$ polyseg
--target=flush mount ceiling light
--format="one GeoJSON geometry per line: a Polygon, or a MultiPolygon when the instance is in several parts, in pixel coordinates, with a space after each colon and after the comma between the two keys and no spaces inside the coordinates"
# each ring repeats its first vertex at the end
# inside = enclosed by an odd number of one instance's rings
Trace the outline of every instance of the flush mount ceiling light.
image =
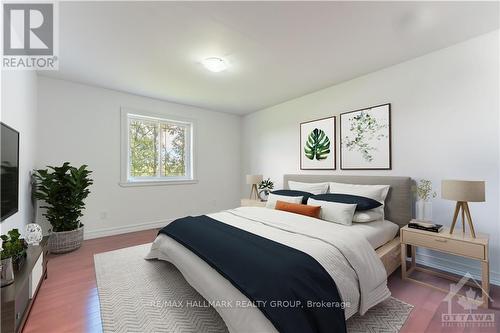
{"type": "Polygon", "coordinates": [[[217,57],[210,57],[203,60],[202,63],[207,70],[214,72],[220,72],[226,70],[228,66],[226,62],[222,59],[217,57]]]}

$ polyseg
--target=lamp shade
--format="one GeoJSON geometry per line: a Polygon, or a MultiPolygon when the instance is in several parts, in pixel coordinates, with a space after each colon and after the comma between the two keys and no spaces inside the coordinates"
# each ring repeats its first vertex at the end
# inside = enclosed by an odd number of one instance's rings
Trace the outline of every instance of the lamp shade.
{"type": "Polygon", "coordinates": [[[485,202],[485,181],[475,181],[453,180],[443,180],[441,187],[441,197],[444,199],[463,202],[485,202]]]}
{"type": "Polygon", "coordinates": [[[255,184],[259,184],[263,179],[263,175],[248,175],[247,174],[246,179],[247,184],[251,185],[255,184]]]}

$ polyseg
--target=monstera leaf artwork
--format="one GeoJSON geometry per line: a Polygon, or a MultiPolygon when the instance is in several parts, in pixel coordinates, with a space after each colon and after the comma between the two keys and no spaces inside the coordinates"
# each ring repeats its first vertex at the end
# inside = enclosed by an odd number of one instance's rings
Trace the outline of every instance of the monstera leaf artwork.
{"type": "Polygon", "coordinates": [[[306,122],[300,124],[300,166],[302,170],[335,170],[336,163],[335,156],[335,139],[336,135],[335,130],[335,116],[306,122]]]}
{"type": "Polygon", "coordinates": [[[327,158],[330,152],[330,140],[323,130],[316,128],[309,134],[304,149],[305,154],[308,159],[312,160],[316,159],[317,160],[323,160],[327,158]]]}

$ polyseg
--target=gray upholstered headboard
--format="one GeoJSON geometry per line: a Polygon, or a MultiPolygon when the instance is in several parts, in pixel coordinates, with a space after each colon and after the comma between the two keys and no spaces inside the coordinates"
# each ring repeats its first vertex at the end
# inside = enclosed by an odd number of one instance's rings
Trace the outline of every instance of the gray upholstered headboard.
{"type": "Polygon", "coordinates": [[[389,185],[391,186],[385,202],[385,218],[390,221],[396,223],[402,227],[409,223],[412,217],[412,195],[411,190],[412,182],[410,177],[376,176],[362,176],[340,175],[284,175],[283,184],[284,188],[288,189],[288,180],[303,182],[334,182],[354,184],[381,185],[389,185]]]}

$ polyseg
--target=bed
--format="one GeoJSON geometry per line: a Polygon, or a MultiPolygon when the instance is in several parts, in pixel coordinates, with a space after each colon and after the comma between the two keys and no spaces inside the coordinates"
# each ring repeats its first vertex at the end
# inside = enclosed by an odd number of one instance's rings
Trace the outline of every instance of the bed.
{"type": "MultiPolygon", "coordinates": [[[[408,224],[412,217],[412,179],[409,177],[385,176],[325,175],[308,175],[286,174],[283,179],[284,188],[288,188],[288,181],[293,181],[314,183],[327,182],[334,182],[352,184],[381,185],[380,184],[391,186],[385,202],[385,220],[389,221],[397,225],[399,229],[408,224]]],[[[394,238],[381,246],[379,242],[376,247],[376,252],[383,264],[386,270],[387,276],[393,273],[400,265],[400,255],[401,251],[399,239],[399,230],[394,238]]]]}
{"type": "MultiPolygon", "coordinates": [[[[342,301],[342,315],[347,319],[356,313],[364,314],[367,310],[390,296],[386,283],[386,277],[399,266],[399,242],[395,237],[400,227],[408,223],[411,216],[411,179],[404,177],[339,176],[315,175],[284,175],[285,189],[289,180],[304,182],[321,182],[328,181],[355,184],[382,184],[391,186],[385,205],[385,221],[380,221],[378,225],[368,225],[352,228],[296,214],[258,207],[242,207],[203,216],[203,221],[193,220],[203,227],[213,224],[255,236],[260,241],[268,240],[296,250],[314,259],[333,280],[342,301]]],[[[230,332],[262,332],[293,331],[290,327],[280,326],[273,314],[261,307],[256,306],[252,296],[240,287],[239,281],[214,265],[208,255],[200,255],[196,245],[183,243],[183,239],[174,234],[160,234],[154,242],[147,259],[167,260],[176,266],[190,285],[196,289],[218,312],[226,324],[230,332]]],[[[255,275],[250,279],[243,275],[243,284],[254,283],[250,289],[261,289],[259,283],[265,288],[273,278],[258,282],[255,275]]],[[[254,273],[246,266],[252,266],[262,259],[246,257],[246,261],[239,264],[250,274],[254,273]]],[[[240,250],[236,244],[231,249],[226,248],[225,258],[230,258],[240,250]]],[[[195,237],[209,237],[210,231],[202,231],[195,237]]],[[[298,316],[294,315],[283,321],[289,325],[298,316]]],[[[231,239],[221,242],[225,245],[231,239]]],[[[279,289],[280,283],[274,285],[279,289]]]]}
{"type": "Polygon", "coordinates": [[[283,182],[285,188],[288,188],[288,181],[307,182],[311,183],[328,182],[334,182],[352,184],[379,185],[390,185],[390,190],[385,201],[385,218],[390,221],[402,227],[408,224],[411,219],[412,211],[412,190],[411,192],[412,181],[410,177],[384,176],[355,176],[333,175],[296,175],[289,174],[284,175],[283,182]]]}

